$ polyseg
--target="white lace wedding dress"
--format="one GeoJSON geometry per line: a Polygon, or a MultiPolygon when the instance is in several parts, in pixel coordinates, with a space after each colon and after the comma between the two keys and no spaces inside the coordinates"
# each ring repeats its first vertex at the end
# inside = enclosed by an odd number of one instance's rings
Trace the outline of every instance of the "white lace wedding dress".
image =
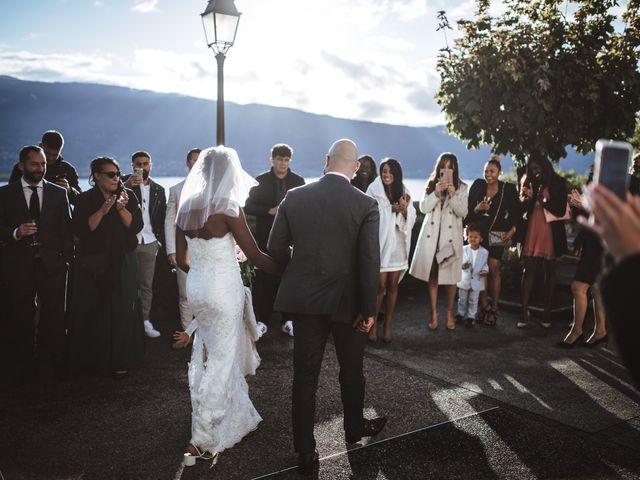
{"type": "Polygon", "coordinates": [[[262,419],[250,400],[245,375],[254,373],[260,362],[254,343],[256,338],[255,323],[249,297],[245,292],[234,250],[235,241],[229,232],[224,237],[211,239],[187,238],[190,261],[190,268],[187,280],[187,294],[190,307],[198,323],[189,370],[189,382],[192,406],[192,434],[191,443],[201,450],[215,454],[236,444],[257,426],[262,419]]]}

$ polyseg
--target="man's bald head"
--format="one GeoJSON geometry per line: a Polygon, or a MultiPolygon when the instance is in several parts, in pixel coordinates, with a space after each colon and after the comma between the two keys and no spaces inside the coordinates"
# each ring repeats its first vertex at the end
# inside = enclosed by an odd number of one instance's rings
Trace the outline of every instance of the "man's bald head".
{"type": "Polygon", "coordinates": [[[359,167],[357,146],[354,142],[348,139],[340,139],[331,146],[325,160],[325,172],[333,171],[341,173],[351,178],[359,167]]]}

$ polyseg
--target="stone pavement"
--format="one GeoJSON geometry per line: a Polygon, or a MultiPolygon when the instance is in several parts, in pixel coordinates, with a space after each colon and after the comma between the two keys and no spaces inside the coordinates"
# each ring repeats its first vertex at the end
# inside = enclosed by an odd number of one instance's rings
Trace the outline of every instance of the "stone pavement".
{"type": "MultiPolygon", "coordinates": [[[[546,330],[534,321],[525,329],[515,329],[516,314],[502,311],[497,327],[444,329],[444,321],[436,332],[426,331],[427,308],[426,285],[411,280],[402,286],[394,326],[394,340],[389,346],[369,345],[365,356],[366,394],[366,416],[389,415],[389,423],[381,435],[349,450],[344,442],[336,360],[332,345],[328,344],[319,387],[316,435],[322,462],[315,478],[330,479],[515,478],[640,478],[640,392],[627,373],[613,345],[596,349],[578,347],[565,352],[554,345],[566,333],[566,318],[546,330]]],[[[164,337],[147,341],[147,353],[142,367],[125,379],[77,379],[60,384],[43,377],[36,384],[20,390],[3,391],[0,396],[0,479],[201,479],[279,479],[298,478],[290,433],[290,397],[292,340],[280,332],[276,321],[258,345],[263,362],[256,376],[249,378],[250,394],[264,421],[238,445],[222,454],[213,469],[205,461],[187,469],[181,466],[182,449],[190,438],[190,406],[186,374],[189,352],[170,350],[171,321],[159,324],[164,337]]]]}

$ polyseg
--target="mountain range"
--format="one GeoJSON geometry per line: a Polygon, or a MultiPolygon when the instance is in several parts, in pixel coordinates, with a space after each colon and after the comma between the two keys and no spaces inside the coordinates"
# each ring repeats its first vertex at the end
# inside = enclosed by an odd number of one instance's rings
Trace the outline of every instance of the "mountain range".
{"type": "MultiPolygon", "coordinates": [[[[205,148],[214,144],[216,136],[216,101],[175,94],[167,94],[107,85],[83,83],[51,83],[22,80],[7,76],[0,76],[0,178],[7,178],[21,146],[39,142],[42,132],[49,129],[59,130],[65,137],[64,158],[72,163],[83,177],[88,175],[90,161],[97,156],[105,155],[115,157],[126,171],[132,151],[143,150],[150,152],[153,160],[153,176],[180,176],[186,172],[184,163],[186,152],[193,147],[205,148]]],[[[295,149],[291,169],[306,177],[321,176],[324,155],[333,141],[340,138],[350,138],[356,141],[360,154],[369,153],[378,161],[388,155],[401,161],[405,178],[427,178],[433,168],[434,162],[440,152],[449,151],[459,156],[461,178],[472,179],[481,176],[484,163],[489,156],[489,148],[485,146],[477,150],[468,150],[463,142],[448,134],[444,127],[412,127],[343,119],[309,113],[293,109],[256,104],[242,105],[225,101],[226,144],[236,149],[245,169],[254,176],[268,169],[270,148],[275,143],[287,143],[295,149]]],[[[562,168],[585,172],[594,155],[582,156],[569,149],[569,155],[559,163],[562,168]]],[[[504,170],[510,170],[510,160],[506,160],[504,170]]]]}

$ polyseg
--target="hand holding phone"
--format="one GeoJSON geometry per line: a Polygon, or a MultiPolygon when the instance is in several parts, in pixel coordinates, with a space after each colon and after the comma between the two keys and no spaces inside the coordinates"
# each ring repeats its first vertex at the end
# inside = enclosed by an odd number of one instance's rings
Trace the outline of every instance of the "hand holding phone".
{"type": "Polygon", "coordinates": [[[143,169],[141,168],[134,168],[134,171],[131,178],[132,178],[132,183],[135,185],[140,185],[143,181],[143,169]]]}
{"type": "Polygon", "coordinates": [[[599,139],[596,144],[596,151],[594,167],[594,183],[599,184],[604,186],[624,201],[629,184],[629,171],[632,154],[632,147],[628,142],[599,139]]]}

